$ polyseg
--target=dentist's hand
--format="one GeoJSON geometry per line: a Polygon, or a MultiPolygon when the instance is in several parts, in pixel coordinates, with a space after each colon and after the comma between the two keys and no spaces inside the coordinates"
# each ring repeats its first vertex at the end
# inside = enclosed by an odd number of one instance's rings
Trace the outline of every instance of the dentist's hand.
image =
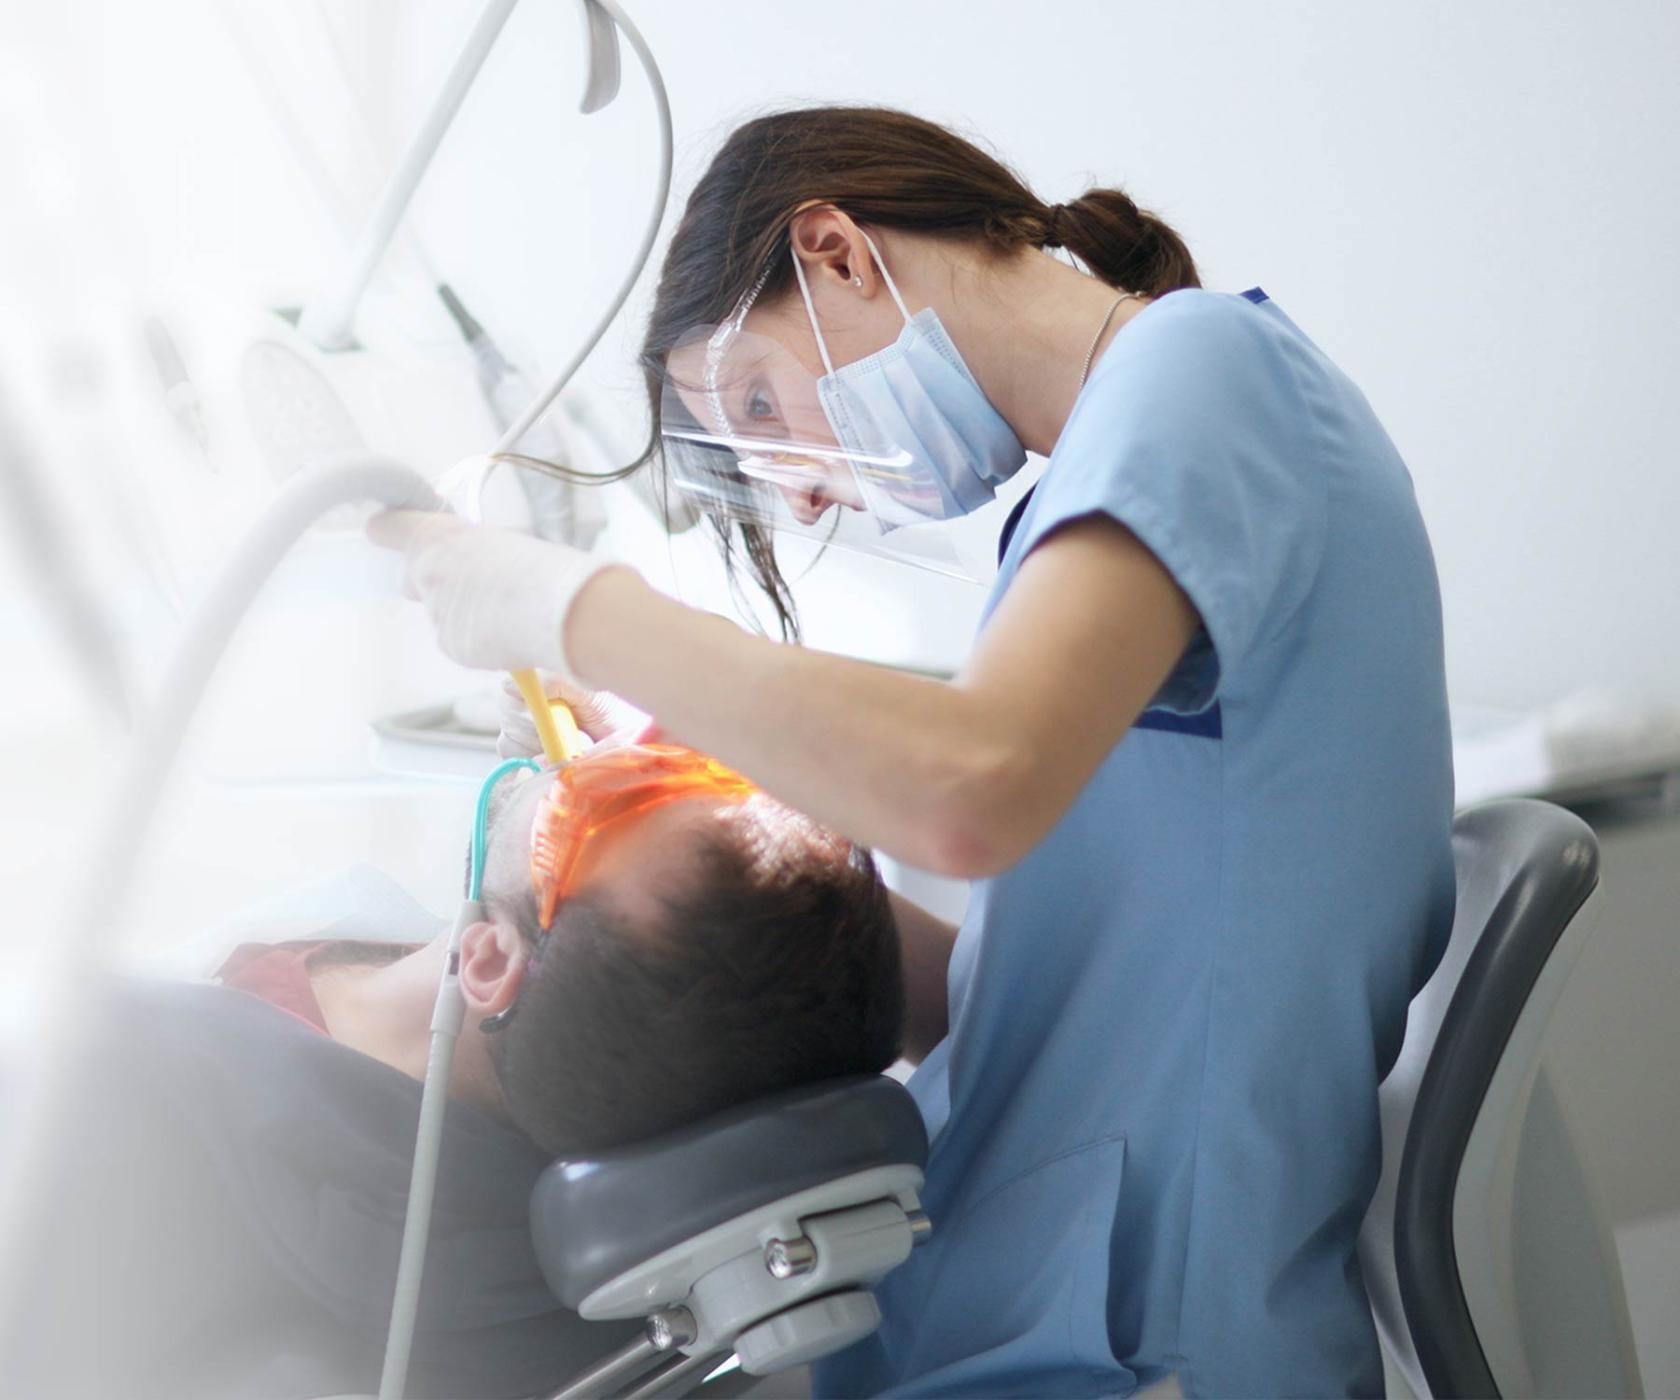
{"type": "Polygon", "coordinates": [[[407,558],[405,591],[426,605],[442,651],[461,664],[488,669],[543,668],[585,688],[568,663],[564,643],[565,621],[578,595],[603,570],[616,566],[610,561],[560,544],[542,541],[517,532],[473,525],[449,514],[411,511],[384,511],[368,522],[367,534],[374,543],[404,551],[407,558]]]}
{"type": "MultiPolygon", "coordinates": [[[[648,718],[615,695],[574,686],[558,675],[540,674],[539,678],[545,693],[552,700],[562,700],[568,705],[580,730],[594,743],[640,739],[648,730],[648,718]]],[[[500,731],[496,747],[500,758],[537,757],[541,752],[541,744],[529,710],[511,677],[504,680],[500,697],[500,731]]]]}

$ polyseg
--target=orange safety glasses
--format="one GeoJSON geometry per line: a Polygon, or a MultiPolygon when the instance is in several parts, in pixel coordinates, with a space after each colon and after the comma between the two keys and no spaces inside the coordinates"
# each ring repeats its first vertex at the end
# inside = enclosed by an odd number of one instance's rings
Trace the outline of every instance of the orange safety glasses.
{"type": "Polygon", "coordinates": [[[646,742],[590,753],[557,769],[550,791],[538,806],[531,833],[531,872],[543,930],[550,928],[560,900],[570,892],[571,881],[586,842],[600,831],[685,797],[711,796],[727,802],[740,801],[758,790],[750,781],[713,759],[686,747],[646,742]]]}

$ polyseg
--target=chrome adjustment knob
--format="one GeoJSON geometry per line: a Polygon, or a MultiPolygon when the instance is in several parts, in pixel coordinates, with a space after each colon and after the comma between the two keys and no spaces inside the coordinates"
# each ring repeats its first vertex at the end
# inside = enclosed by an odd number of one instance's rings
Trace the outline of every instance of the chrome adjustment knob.
{"type": "Polygon", "coordinates": [[[777,1279],[786,1279],[811,1272],[817,1265],[817,1249],[810,1239],[802,1235],[789,1240],[773,1239],[764,1248],[764,1261],[768,1272],[777,1279]]]}

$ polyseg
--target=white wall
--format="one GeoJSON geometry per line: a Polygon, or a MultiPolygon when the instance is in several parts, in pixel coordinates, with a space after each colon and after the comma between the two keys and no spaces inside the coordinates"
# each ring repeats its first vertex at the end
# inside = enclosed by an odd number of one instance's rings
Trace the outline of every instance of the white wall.
{"type": "MultiPolygon", "coordinates": [[[[976,0],[961,5],[860,0],[839,8],[759,1],[643,0],[630,6],[665,67],[680,132],[679,188],[686,187],[735,120],[768,107],[818,99],[900,104],[988,139],[1048,199],[1072,197],[1093,181],[1117,182],[1182,230],[1213,288],[1265,287],[1361,384],[1409,461],[1437,550],[1447,603],[1450,674],[1455,699],[1500,705],[1545,701],[1588,683],[1622,686],[1680,702],[1680,656],[1670,616],[1680,597],[1680,473],[1676,473],[1680,208],[1671,138],[1680,119],[1680,7],[1657,0],[1351,6],[1332,3],[1142,5],[1073,0],[1035,6],[976,0]]],[[[638,74],[628,70],[621,103],[591,120],[573,114],[580,73],[575,17],[567,4],[527,4],[516,17],[427,192],[422,219],[433,254],[548,363],[556,362],[605,296],[647,198],[651,123],[638,74]]],[[[919,638],[874,647],[818,610],[815,640],[945,660],[964,630],[943,619],[919,638]]],[[[436,62],[465,19],[455,4],[434,0],[402,21],[410,58],[436,39],[436,62]]],[[[596,355],[594,381],[633,399],[633,320],[596,355]]],[[[967,595],[927,583],[952,622],[972,616],[967,595]]]]}

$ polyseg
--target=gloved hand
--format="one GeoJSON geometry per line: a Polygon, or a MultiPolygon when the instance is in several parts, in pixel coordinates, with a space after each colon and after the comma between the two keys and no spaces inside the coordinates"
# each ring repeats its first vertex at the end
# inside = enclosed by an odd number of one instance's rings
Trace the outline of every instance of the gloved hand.
{"type": "MultiPolygon", "coordinates": [[[[575,686],[558,675],[541,674],[539,678],[547,697],[565,701],[580,729],[593,743],[639,735],[647,726],[647,717],[616,696],[575,686]]],[[[501,758],[536,757],[541,754],[541,744],[528,708],[510,676],[503,681],[500,698],[500,729],[496,750],[501,758]]]]}
{"type": "Polygon", "coordinates": [[[450,514],[412,511],[383,511],[368,522],[367,535],[374,543],[404,551],[407,557],[406,592],[426,605],[442,651],[460,664],[502,671],[534,666],[559,674],[581,689],[587,688],[569,664],[564,647],[564,624],[577,594],[613,562],[567,546],[492,527],[475,526],[450,514]]]}

